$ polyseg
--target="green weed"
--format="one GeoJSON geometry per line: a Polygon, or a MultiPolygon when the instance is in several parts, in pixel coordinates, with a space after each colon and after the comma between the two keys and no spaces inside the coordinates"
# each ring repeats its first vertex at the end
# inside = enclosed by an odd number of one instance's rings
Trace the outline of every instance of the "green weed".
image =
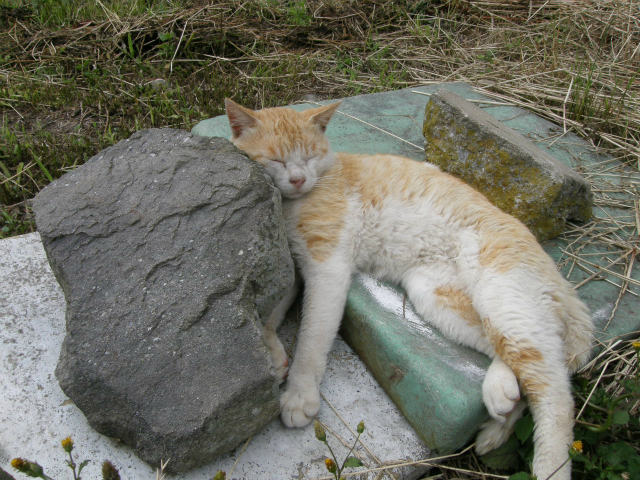
{"type": "Polygon", "coordinates": [[[351,456],[365,428],[364,422],[361,421],[357,426],[357,435],[352,446],[342,462],[340,463],[337,458],[327,439],[325,430],[321,423],[316,419],[314,422],[314,430],[316,438],[320,441],[325,444],[330,453],[331,458],[325,458],[325,467],[332,475],[337,480],[342,480],[345,478],[342,474],[346,468],[355,468],[363,466],[363,464],[357,457],[351,456]]]}
{"type": "MultiPolygon", "coordinates": [[[[373,0],[230,0],[192,3],[181,0],[114,0],[100,3],[87,0],[0,0],[0,239],[35,230],[29,202],[49,182],[138,130],[151,127],[191,128],[197,121],[223,113],[223,97],[231,97],[252,108],[290,104],[310,94],[327,99],[393,89],[432,81],[465,81],[491,90],[568,127],[623,161],[640,163],[640,94],[638,45],[640,40],[638,0],[623,2],[549,2],[541,10],[530,10],[528,2],[474,3],[458,0],[380,2],[373,0]]],[[[620,378],[618,387],[597,385],[579,420],[574,437],[582,441],[583,451],[573,453],[576,478],[621,478],[636,467],[638,429],[635,386],[620,378]]],[[[511,443],[516,461],[512,470],[528,470],[531,450],[530,418],[522,420],[511,443]]],[[[587,375],[576,380],[576,393],[584,400],[594,387],[595,379],[587,375]]]]}
{"type": "Polygon", "coordinates": [[[1,5],[13,8],[25,8],[31,10],[34,18],[40,25],[48,27],[61,27],[70,26],[87,21],[96,21],[138,16],[146,14],[152,14],[175,10],[184,6],[181,2],[166,0],[151,2],[143,0],[114,0],[106,2],[101,6],[99,2],[89,1],[63,0],[2,0],[1,5]]]}
{"type": "Polygon", "coordinates": [[[305,0],[292,0],[287,9],[287,16],[290,24],[296,26],[309,26],[312,22],[312,18],[308,12],[306,2],[305,0]]]}
{"type": "Polygon", "coordinates": [[[596,384],[594,389],[594,381],[586,378],[577,378],[576,387],[578,396],[584,398],[590,396],[590,400],[576,426],[575,436],[580,442],[580,448],[573,452],[574,475],[585,480],[617,480],[640,478],[640,453],[637,440],[640,436],[640,422],[637,414],[637,410],[640,399],[640,341],[632,342],[632,347],[635,352],[635,358],[629,359],[634,368],[630,373],[622,377],[614,384],[596,384]]]}
{"type": "MultiPolygon", "coordinates": [[[[180,0],[116,0],[108,2],[57,0],[0,0],[0,129],[0,201],[18,223],[28,217],[28,200],[50,181],[103,148],[144,127],[165,126],[188,129],[199,120],[222,113],[222,99],[228,95],[254,108],[292,103],[310,93],[328,98],[387,90],[435,79],[476,81],[495,84],[498,92],[514,93],[519,100],[557,110],[566,107],[569,119],[589,126],[585,134],[596,139],[604,133],[624,149],[619,156],[631,159],[637,142],[638,68],[604,67],[602,58],[617,57],[621,65],[635,66],[632,46],[637,44],[633,31],[618,38],[614,20],[589,26],[595,15],[584,17],[581,10],[553,10],[517,24],[472,8],[465,1],[407,2],[346,2],[306,0],[228,0],[194,7],[180,0]],[[531,86],[509,80],[526,77],[531,71],[540,82],[531,86]],[[572,76],[575,81],[567,104],[563,101],[572,76]],[[567,62],[567,44],[576,50],[567,62]],[[552,74],[538,77],[539,72],[561,70],[552,74]],[[559,94],[548,84],[561,84],[559,94]]],[[[624,19],[628,9],[601,14],[601,18],[624,19]]]]}
{"type": "MultiPolygon", "coordinates": [[[[30,477],[39,478],[46,480],[54,480],[45,473],[43,467],[35,462],[21,458],[14,458],[11,462],[12,467],[18,471],[30,477]]],[[[89,460],[85,460],[77,464],[73,455],[74,443],[70,437],[67,437],[61,441],[61,445],[68,457],[65,463],[71,471],[73,480],[81,480],[81,474],[84,468],[89,464],[89,460]]],[[[120,480],[120,476],[116,468],[110,462],[105,461],[102,466],[102,476],[103,480],[120,480]]]]}

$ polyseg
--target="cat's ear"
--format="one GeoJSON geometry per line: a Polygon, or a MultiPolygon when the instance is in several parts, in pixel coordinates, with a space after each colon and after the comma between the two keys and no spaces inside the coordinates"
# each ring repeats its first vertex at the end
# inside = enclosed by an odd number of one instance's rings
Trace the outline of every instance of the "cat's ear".
{"type": "Polygon", "coordinates": [[[340,101],[324,106],[310,110],[304,111],[308,116],[310,121],[320,127],[320,129],[324,132],[332,116],[342,102],[340,101]]]}
{"type": "Polygon", "coordinates": [[[245,129],[256,126],[258,119],[254,116],[255,112],[240,105],[228,98],[225,98],[225,107],[234,139],[240,136],[245,129]]]}

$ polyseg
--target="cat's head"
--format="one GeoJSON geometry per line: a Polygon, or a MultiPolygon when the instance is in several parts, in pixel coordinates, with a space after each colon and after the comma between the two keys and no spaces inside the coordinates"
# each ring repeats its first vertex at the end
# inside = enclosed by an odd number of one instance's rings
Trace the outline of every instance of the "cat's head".
{"type": "Polygon", "coordinates": [[[285,198],[298,198],[309,192],[334,163],[334,157],[324,132],[331,117],[339,105],[339,102],[324,106],[299,112],[288,108],[271,108],[255,111],[241,106],[229,99],[225,99],[225,106],[232,132],[232,142],[252,159],[263,165],[285,198]]]}

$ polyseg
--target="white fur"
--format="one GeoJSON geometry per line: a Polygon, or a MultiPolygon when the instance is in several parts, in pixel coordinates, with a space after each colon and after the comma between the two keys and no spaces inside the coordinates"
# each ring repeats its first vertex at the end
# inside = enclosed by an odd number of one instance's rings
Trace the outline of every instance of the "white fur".
{"type": "Polygon", "coordinates": [[[507,417],[514,409],[517,403],[520,399],[520,392],[517,380],[512,370],[504,363],[500,357],[495,356],[488,370],[482,386],[483,400],[491,417],[500,423],[505,423],[507,417]]]}
{"type": "MultiPolygon", "coordinates": [[[[323,376],[326,364],[326,359],[338,330],[346,302],[347,292],[351,279],[352,267],[344,248],[337,249],[333,257],[324,262],[300,262],[300,269],[305,282],[303,302],[303,314],[296,347],[295,360],[289,373],[287,389],[281,398],[281,417],[286,426],[293,427],[300,427],[308,424],[317,413],[320,406],[319,386],[323,376]]],[[[341,242],[347,243],[349,239],[345,236],[341,242]]]]}
{"type": "Polygon", "coordinates": [[[293,303],[300,289],[299,279],[297,277],[295,283],[274,309],[265,323],[263,331],[263,337],[266,345],[270,352],[275,376],[282,382],[286,378],[288,370],[288,357],[282,344],[276,333],[277,328],[281,323],[290,307],[293,303]]]}
{"type": "Polygon", "coordinates": [[[517,421],[521,418],[523,413],[526,408],[526,404],[523,400],[516,404],[514,409],[507,415],[505,420],[497,420],[493,417],[482,425],[476,439],[476,445],[475,450],[479,455],[483,455],[503,444],[513,432],[517,421]]]}

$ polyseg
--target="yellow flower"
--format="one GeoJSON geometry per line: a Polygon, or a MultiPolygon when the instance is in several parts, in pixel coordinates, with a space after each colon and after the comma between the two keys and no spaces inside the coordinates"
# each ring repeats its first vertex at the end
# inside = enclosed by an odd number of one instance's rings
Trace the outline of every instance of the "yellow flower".
{"type": "Polygon", "coordinates": [[[635,350],[640,351],[640,341],[634,341],[633,343],[632,341],[632,346],[635,350]]]}
{"type": "Polygon", "coordinates": [[[73,442],[71,438],[72,437],[65,437],[61,442],[61,444],[64,450],[68,453],[70,453],[72,451],[73,447],[73,442]]]}
{"type": "Polygon", "coordinates": [[[583,444],[581,440],[578,440],[574,441],[571,448],[572,450],[573,451],[577,453],[582,453],[583,451],[583,444]]]}
{"type": "Polygon", "coordinates": [[[12,467],[21,472],[31,477],[40,477],[43,475],[43,471],[42,467],[38,464],[22,458],[14,458],[11,462],[12,467]]]}
{"type": "Polygon", "coordinates": [[[330,473],[334,473],[336,471],[337,467],[335,463],[332,459],[328,458],[326,458],[325,461],[325,465],[327,469],[330,473]]]}
{"type": "Polygon", "coordinates": [[[222,471],[218,471],[214,477],[213,476],[213,480],[225,480],[226,478],[226,472],[222,471]]]}

